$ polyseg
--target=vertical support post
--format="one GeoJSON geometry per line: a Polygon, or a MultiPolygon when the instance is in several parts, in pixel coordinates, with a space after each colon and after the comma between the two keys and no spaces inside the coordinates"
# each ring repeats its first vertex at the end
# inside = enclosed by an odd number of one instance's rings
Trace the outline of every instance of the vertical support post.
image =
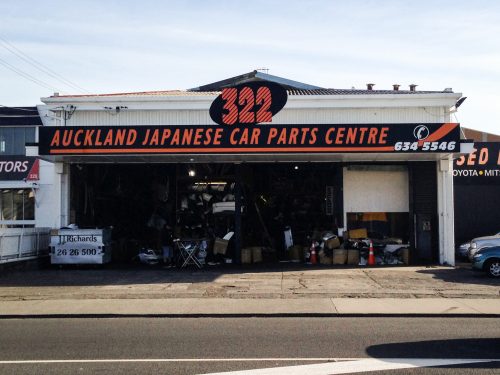
{"type": "Polygon", "coordinates": [[[24,225],[21,230],[21,232],[18,238],[18,258],[22,258],[22,246],[24,231],[24,225]]]}
{"type": "Polygon", "coordinates": [[[241,263],[241,209],[242,205],[241,198],[242,191],[241,186],[241,164],[236,164],[236,173],[235,190],[234,195],[235,193],[235,248],[234,261],[237,265],[241,263]]]}
{"type": "Polygon", "coordinates": [[[455,259],[454,228],[454,203],[453,180],[453,163],[452,156],[450,155],[444,159],[440,160],[437,164],[438,206],[439,226],[439,263],[454,266],[455,264],[455,259]]]}
{"type": "Polygon", "coordinates": [[[63,163],[55,163],[55,180],[56,194],[58,194],[58,203],[59,213],[57,222],[55,226],[60,227],[68,225],[69,216],[70,196],[70,187],[69,168],[63,163]]]}
{"type": "Polygon", "coordinates": [[[39,255],[40,249],[40,234],[39,229],[35,228],[35,247],[36,253],[34,254],[38,257],[40,254],[39,255]]]}
{"type": "Polygon", "coordinates": [[[409,204],[409,229],[408,227],[410,250],[410,264],[414,264],[416,257],[416,221],[414,192],[414,171],[412,163],[408,163],[408,168],[409,204]]]}

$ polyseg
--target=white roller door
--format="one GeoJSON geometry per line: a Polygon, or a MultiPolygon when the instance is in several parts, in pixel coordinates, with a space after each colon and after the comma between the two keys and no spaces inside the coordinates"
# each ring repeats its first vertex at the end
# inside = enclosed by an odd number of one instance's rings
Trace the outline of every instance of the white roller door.
{"type": "Polygon", "coordinates": [[[391,168],[381,168],[378,171],[376,166],[371,167],[366,167],[366,170],[352,170],[346,166],[343,171],[344,213],[375,212],[409,212],[409,194],[408,171],[404,168],[396,168],[396,170],[387,170],[391,168]]]}

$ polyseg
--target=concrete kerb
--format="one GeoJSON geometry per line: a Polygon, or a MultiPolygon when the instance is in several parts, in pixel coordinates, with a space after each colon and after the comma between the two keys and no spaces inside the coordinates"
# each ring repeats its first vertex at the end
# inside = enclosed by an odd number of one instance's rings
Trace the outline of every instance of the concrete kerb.
{"type": "Polygon", "coordinates": [[[113,317],[302,317],[362,317],[374,316],[455,317],[500,317],[500,300],[484,299],[471,300],[438,298],[420,299],[366,299],[324,298],[299,300],[281,299],[255,300],[244,299],[178,299],[151,299],[127,300],[96,299],[92,300],[47,300],[25,301],[0,301],[0,318],[30,318],[113,317]]]}

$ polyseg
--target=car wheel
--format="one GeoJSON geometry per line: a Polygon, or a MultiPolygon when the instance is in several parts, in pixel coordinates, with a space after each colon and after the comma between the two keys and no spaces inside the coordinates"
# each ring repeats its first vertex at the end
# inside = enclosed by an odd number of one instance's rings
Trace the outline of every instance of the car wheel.
{"type": "Polygon", "coordinates": [[[491,277],[500,277],[500,260],[498,259],[495,259],[487,261],[485,269],[491,277]]]}

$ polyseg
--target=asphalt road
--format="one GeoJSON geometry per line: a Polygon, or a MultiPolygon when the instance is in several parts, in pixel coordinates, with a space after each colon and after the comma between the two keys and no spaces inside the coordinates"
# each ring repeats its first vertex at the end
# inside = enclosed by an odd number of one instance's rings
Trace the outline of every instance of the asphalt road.
{"type": "MultiPolygon", "coordinates": [[[[214,319],[154,318],[76,319],[0,319],[0,374],[195,374],[289,366],[330,366],[345,365],[347,360],[361,360],[357,373],[377,368],[371,363],[384,358],[408,359],[409,363],[418,359],[495,359],[499,360],[479,363],[449,363],[442,367],[390,370],[391,366],[369,374],[422,374],[500,374],[500,326],[498,319],[476,318],[249,318],[214,319]]],[[[328,369],[314,373],[311,368],[307,367],[297,373],[289,369],[280,372],[288,374],[325,374],[341,373],[328,369]]],[[[424,365],[435,365],[439,362],[425,362],[424,365]]]]}

